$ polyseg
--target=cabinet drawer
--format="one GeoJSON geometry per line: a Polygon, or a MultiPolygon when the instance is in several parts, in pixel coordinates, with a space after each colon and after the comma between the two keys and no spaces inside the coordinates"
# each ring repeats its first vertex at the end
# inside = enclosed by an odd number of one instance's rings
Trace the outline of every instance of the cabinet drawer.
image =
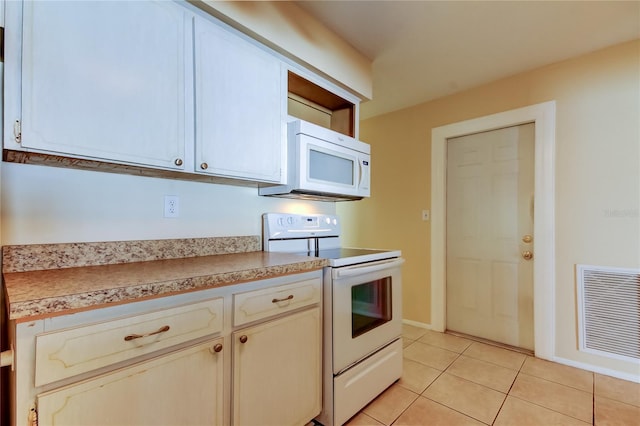
{"type": "Polygon", "coordinates": [[[35,385],[39,386],[79,374],[87,372],[138,356],[143,355],[195,339],[221,332],[223,320],[223,298],[216,298],[205,301],[89,325],[46,333],[36,336],[36,360],[35,385]]]}
{"type": "Polygon", "coordinates": [[[234,309],[234,325],[238,326],[275,315],[320,302],[322,282],[319,278],[317,279],[306,280],[284,285],[240,293],[233,295],[234,309]]]}

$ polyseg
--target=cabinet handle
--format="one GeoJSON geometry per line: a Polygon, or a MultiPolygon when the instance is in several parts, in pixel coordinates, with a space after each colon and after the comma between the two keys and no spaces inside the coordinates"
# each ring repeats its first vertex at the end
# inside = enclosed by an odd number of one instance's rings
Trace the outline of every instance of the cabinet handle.
{"type": "Polygon", "coordinates": [[[223,345],[219,343],[215,345],[214,344],[213,351],[217,353],[218,353],[222,351],[223,347],[223,345]]]}
{"type": "Polygon", "coordinates": [[[246,343],[248,339],[249,338],[245,335],[241,335],[239,339],[241,343],[246,343]]]}
{"type": "Polygon", "coordinates": [[[133,334],[125,336],[124,339],[125,341],[129,341],[140,338],[147,337],[165,332],[169,330],[171,326],[167,325],[166,325],[155,331],[145,334],[133,334]]]}
{"type": "Polygon", "coordinates": [[[272,303],[276,303],[286,301],[291,300],[295,297],[292,294],[285,298],[279,299],[276,298],[272,299],[272,303]]]}
{"type": "Polygon", "coordinates": [[[201,167],[202,170],[206,170],[208,168],[208,164],[205,162],[203,162],[200,167],[201,167]]]}
{"type": "Polygon", "coordinates": [[[179,158],[178,157],[175,161],[175,165],[178,166],[182,166],[183,162],[183,160],[179,158]]]}

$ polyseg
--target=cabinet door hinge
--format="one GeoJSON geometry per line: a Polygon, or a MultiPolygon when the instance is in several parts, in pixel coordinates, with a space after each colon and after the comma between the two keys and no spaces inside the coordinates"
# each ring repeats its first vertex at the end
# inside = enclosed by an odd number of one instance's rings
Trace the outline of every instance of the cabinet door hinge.
{"type": "Polygon", "coordinates": [[[27,424],[29,426],[38,426],[38,423],[37,408],[35,404],[36,403],[32,403],[30,407],[28,415],[27,424]]]}
{"type": "Polygon", "coordinates": [[[4,49],[5,42],[4,31],[4,27],[0,27],[0,63],[4,63],[4,55],[5,47],[4,49]]]}
{"type": "Polygon", "coordinates": [[[21,142],[21,124],[20,120],[15,120],[14,125],[14,135],[16,143],[20,144],[21,142]]]}

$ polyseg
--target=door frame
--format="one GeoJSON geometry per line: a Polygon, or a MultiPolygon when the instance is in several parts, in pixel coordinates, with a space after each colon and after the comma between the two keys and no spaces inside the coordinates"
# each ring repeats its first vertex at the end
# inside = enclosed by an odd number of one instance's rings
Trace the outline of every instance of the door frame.
{"type": "Polygon", "coordinates": [[[451,138],[533,122],[535,127],[534,172],[534,239],[536,250],[534,265],[533,293],[534,297],[534,351],[536,356],[545,359],[552,359],[555,345],[555,169],[555,119],[556,111],[555,100],[452,124],[432,129],[431,150],[431,311],[431,326],[434,330],[443,332],[446,328],[446,188],[447,140],[451,138]]]}

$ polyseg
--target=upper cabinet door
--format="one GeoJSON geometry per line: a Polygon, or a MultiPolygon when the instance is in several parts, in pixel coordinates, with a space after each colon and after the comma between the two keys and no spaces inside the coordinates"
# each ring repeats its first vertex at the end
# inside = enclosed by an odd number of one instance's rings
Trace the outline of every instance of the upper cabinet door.
{"type": "Polygon", "coordinates": [[[192,71],[190,58],[192,42],[190,16],[185,8],[172,2],[161,1],[67,2],[44,2],[24,1],[22,65],[22,148],[166,168],[183,169],[185,149],[185,107],[191,94],[185,92],[192,71]]]}
{"type": "Polygon", "coordinates": [[[196,131],[195,170],[198,172],[266,182],[283,182],[285,163],[282,159],[286,135],[286,127],[284,116],[286,109],[286,78],[279,59],[267,53],[248,41],[204,19],[195,18],[195,97],[196,131]]]}

